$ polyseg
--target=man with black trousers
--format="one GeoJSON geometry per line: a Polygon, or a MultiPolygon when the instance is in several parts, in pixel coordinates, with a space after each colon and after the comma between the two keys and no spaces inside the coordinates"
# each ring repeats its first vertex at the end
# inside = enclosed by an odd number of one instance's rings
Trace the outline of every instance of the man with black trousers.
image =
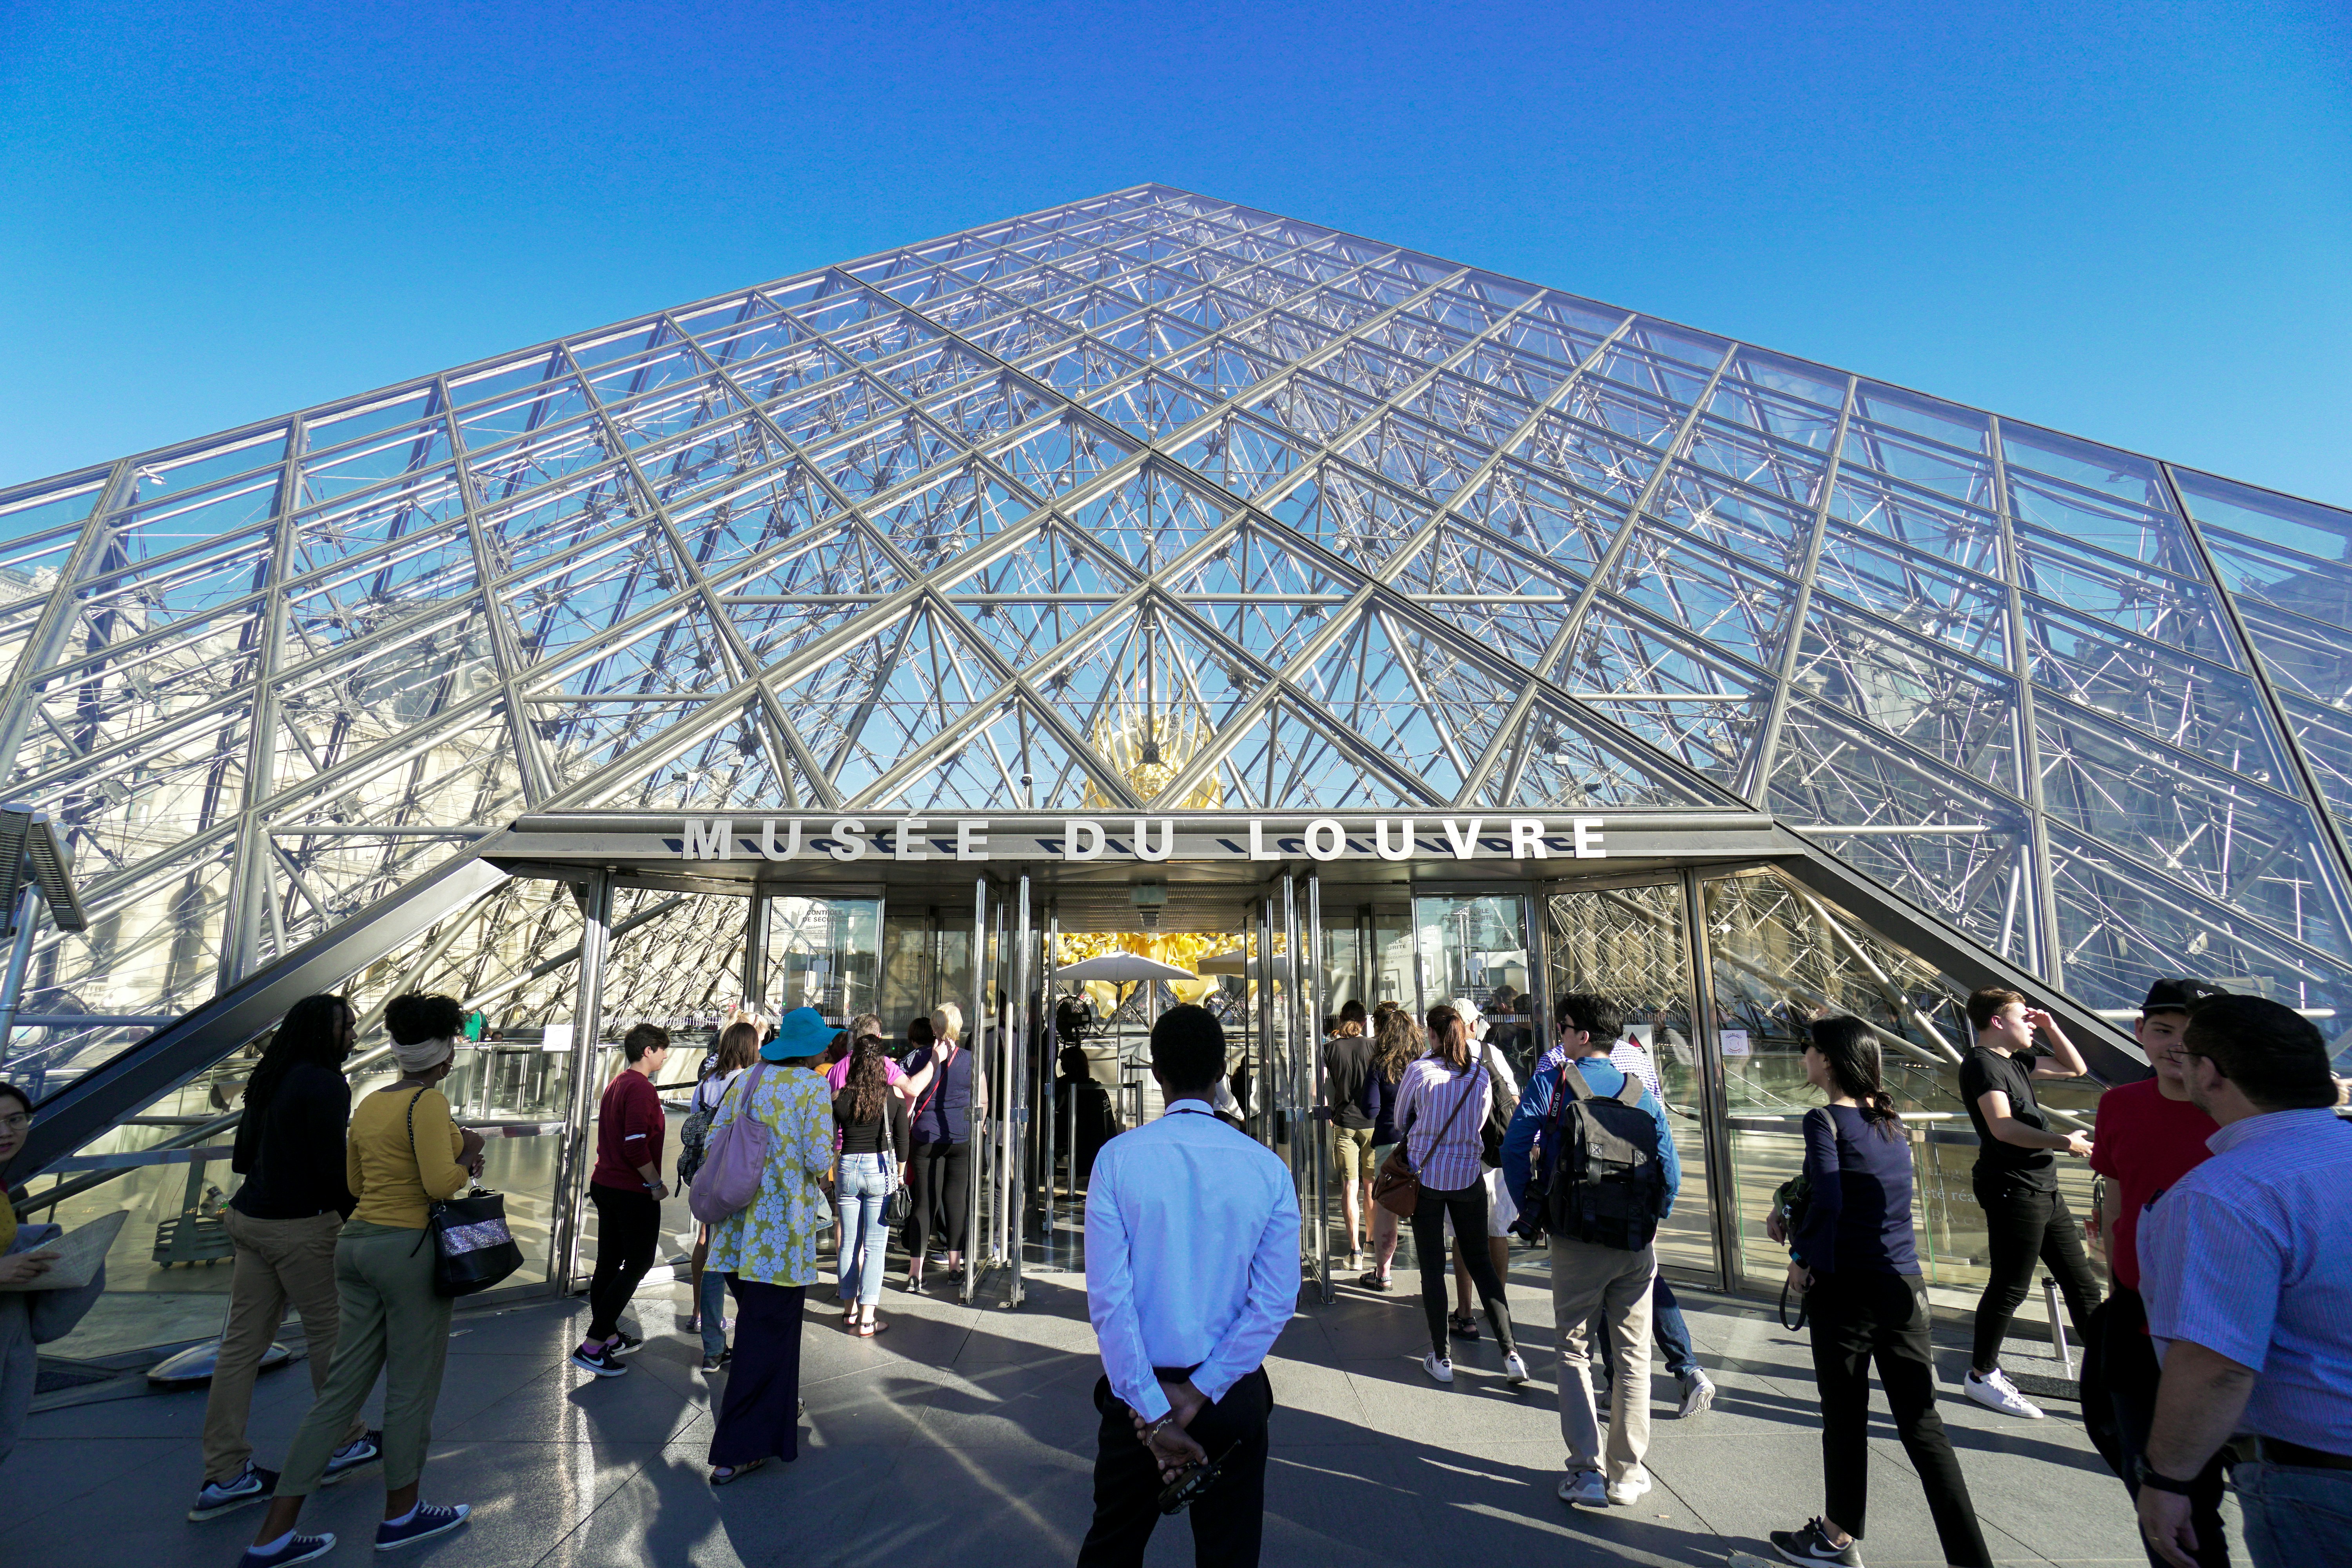
{"type": "Polygon", "coordinates": [[[2048,1012],[2032,1007],[2019,992],[1996,988],[1975,991],[1967,1005],[1977,1044],[1958,1070],[1961,1097],[1980,1144],[1972,1184],[1988,1228],[1989,1278],[1976,1311],[1971,1365],[1963,1386],[1970,1400],[2008,1414],[2039,1420],[2044,1413],[2019,1392],[2000,1366],[2000,1350],[2016,1310],[2028,1292],[2037,1261],[2049,1268],[2058,1280],[2080,1342],[2101,1294],[2089,1264],[2080,1226],[2056,1187],[2055,1153],[2088,1158],[2092,1142],[2084,1132],[2053,1131],[2032,1088],[2037,1079],[2084,1077],[2088,1065],[2048,1012]],[[2034,1048],[2037,1037],[2050,1048],[2046,1058],[2034,1048]]]}
{"type": "Polygon", "coordinates": [[[1223,1030],[1207,1009],[1187,1004],[1163,1014],[1151,1033],[1151,1069],[1166,1106],[1159,1120],[1106,1142],[1096,1160],[1086,1207],[1087,1304],[1106,1369],[1093,1397],[1102,1418],[1094,1475],[1094,1520],[1077,1557],[1081,1568],[1130,1568],[1140,1564],[1158,1517],[1160,1490],[1196,1465],[1214,1465],[1215,1477],[1190,1505],[1199,1568],[1255,1568],[1260,1555],[1272,1392],[1261,1363],[1297,1305],[1300,1213],[1288,1171],[1272,1152],[1216,1118],[1211,1100],[1226,1067],[1223,1030]]]}
{"type": "Polygon", "coordinates": [[[631,1028],[623,1040],[625,1065],[604,1091],[598,1112],[596,1155],[589,1192],[598,1217],[598,1257],[589,1292],[591,1313],[587,1334],[569,1357],[574,1366],[601,1377],[617,1376],[629,1370],[619,1358],[641,1347],[642,1338],[621,1330],[619,1317],[655,1260],[659,1243],[660,1205],[670,1194],[661,1178],[667,1118],[652,1079],[664,1067],[671,1037],[658,1026],[642,1023],[631,1028]]]}
{"type": "MultiPolygon", "coordinates": [[[[2186,1079],[2185,1037],[2192,1005],[2226,992],[2202,980],[2165,978],[2152,983],[2134,1031],[2155,1072],[2152,1078],[2107,1089],[2099,1102],[2091,1166],[2107,1183],[2097,1215],[2113,1284],[2112,1295],[2095,1312],[2084,1350],[2082,1392],[2086,1427],[2135,1500],[2141,1489],[2137,1471],[2153,1424],[2161,1370],[2140,1292],[2139,1225],[2144,1208],[2210,1157],[2207,1141],[2220,1129],[2214,1120],[2191,1101],[2186,1079]]],[[[2224,1485],[2223,1466],[2218,1454],[2192,1479],[2191,1499],[2199,1568],[2225,1568],[2230,1560],[2220,1509],[2224,1485]]],[[[2168,1568],[2153,1545],[2146,1545],[2150,1563],[2168,1568]]]]}

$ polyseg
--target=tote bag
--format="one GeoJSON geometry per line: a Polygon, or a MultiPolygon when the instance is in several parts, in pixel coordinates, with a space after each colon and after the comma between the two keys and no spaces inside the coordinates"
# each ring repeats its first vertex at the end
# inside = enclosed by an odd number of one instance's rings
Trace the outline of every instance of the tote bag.
{"type": "MultiPolygon", "coordinates": [[[[436,1297],[460,1298],[496,1286],[522,1267],[522,1253],[508,1225],[502,1194],[477,1189],[464,1196],[429,1202],[425,1240],[429,1239],[434,1247],[433,1287],[436,1297]]],[[[425,1090],[420,1088],[407,1109],[407,1131],[414,1159],[417,1154],[414,1124],[414,1108],[425,1090]]]]}
{"type": "Polygon", "coordinates": [[[741,1103],[733,1118],[715,1126],[706,1138],[704,1157],[689,1194],[689,1211],[697,1220],[714,1226],[749,1206],[757,1196],[772,1152],[772,1131],[751,1114],[751,1105],[768,1064],[762,1063],[751,1069],[727,1092],[742,1094],[741,1103]]]}

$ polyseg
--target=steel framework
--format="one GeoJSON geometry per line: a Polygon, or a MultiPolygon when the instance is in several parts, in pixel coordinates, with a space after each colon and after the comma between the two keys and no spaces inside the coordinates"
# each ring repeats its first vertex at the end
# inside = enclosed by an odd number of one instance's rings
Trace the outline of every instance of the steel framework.
{"type": "MultiPolygon", "coordinates": [[[[230,432],[0,492],[0,733],[11,797],[51,812],[75,853],[91,928],[37,943],[22,1006],[28,1016],[141,1018],[178,1014],[530,809],[774,807],[1759,806],[2091,1005],[2127,1005],[2152,971],[2197,971],[2315,1009],[2352,1006],[2352,906],[2342,813],[2352,810],[2352,517],[1475,268],[1162,185],[1144,185],[709,300],[230,432]]],[[[523,1009],[560,1007],[580,910],[519,885],[442,945],[478,990],[503,984],[523,1009]]],[[[740,921],[687,901],[657,918],[667,946],[613,979],[606,1016],[692,1009],[691,988],[740,965],[740,921]]],[[[22,1031],[19,1063],[69,1079],[138,1034],[98,1024],[22,1031]]]]}

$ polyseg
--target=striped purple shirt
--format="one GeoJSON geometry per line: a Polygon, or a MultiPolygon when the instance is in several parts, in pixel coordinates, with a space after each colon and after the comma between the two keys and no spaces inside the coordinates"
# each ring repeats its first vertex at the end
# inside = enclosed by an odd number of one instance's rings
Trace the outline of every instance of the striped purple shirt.
{"type": "Polygon", "coordinates": [[[2149,1332],[2160,1344],[2190,1340],[2259,1373],[2242,1421],[2246,1430],[2337,1454],[2352,1454],[2352,1130],[2330,1108],[2256,1114],[2221,1128],[2206,1140],[2214,1154],[2144,1208],[2137,1232],[2149,1332]]]}
{"type": "Polygon", "coordinates": [[[1491,1080],[1484,1067],[1474,1060],[1472,1070],[1458,1077],[1441,1060],[1425,1057],[1409,1066],[1400,1084],[1392,1120],[1407,1143],[1408,1154],[1424,1188],[1455,1192],[1479,1184],[1483,1171],[1481,1132],[1491,1094],[1491,1080]]]}

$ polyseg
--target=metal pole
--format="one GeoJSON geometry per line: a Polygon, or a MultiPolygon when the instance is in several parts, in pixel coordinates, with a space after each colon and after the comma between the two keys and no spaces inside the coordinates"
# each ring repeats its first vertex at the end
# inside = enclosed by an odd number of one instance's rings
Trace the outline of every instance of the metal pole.
{"type": "Polygon", "coordinates": [[[37,886],[28,876],[20,889],[15,912],[16,932],[7,962],[5,981],[0,981],[0,1076],[5,1076],[10,1055],[10,1037],[20,1008],[23,984],[31,952],[39,910],[36,899],[37,886]]]}
{"type": "Polygon", "coordinates": [[[1033,1002],[1030,987],[1034,973],[1029,879],[1025,873],[1020,879],[1017,894],[1016,973],[1014,995],[1017,1006],[1016,1022],[1008,1045],[1008,1105],[1010,1156],[1005,1162],[1007,1250],[1011,1274],[1008,1305],[1016,1309],[1023,1304],[1022,1250],[1024,1215],[1028,1069],[1032,1049],[1033,1002]]]}
{"type": "MultiPolygon", "coordinates": [[[[983,1037],[987,988],[987,881],[976,877],[972,934],[973,998],[963,1047],[971,1056],[974,1083],[985,1090],[985,1058],[975,1047],[983,1037]]],[[[984,1119],[975,1112],[967,1111],[967,1215],[962,1252],[964,1273],[960,1299],[967,1305],[972,1300],[978,1269],[976,1247],[980,1227],[981,1163],[986,1142],[984,1119]]]]}
{"type": "Polygon", "coordinates": [[[1744,1282],[1737,1185],[1728,1124],[1727,1089],[1719,1054],[1721,1042],[1712,991],[1712,953],[1701,888],[1696,873],[1686,866],[1680,872],[1684,893],[1686,951],[1691,966],[1695,1058],[1698,1068],[1702,1133],[1717,1259],[1724,1290],[1738,1293],[1744,1282]]]}
{"type": "Polygon", "coordinates": [[[1003,1066],[1009,1051],[1012,1002],[1010,984],[1013,958],[1010,941],[1009,909],[1001,900],[994,913],[995,942],[993,1022],[996,1027],[995,1048],[992,1054],[997,1071],[992,1085],[992,1132],[989,1153],[988,1230],[991,1265],[1003,1261],[1004,1236],[1003,1194],[1005,1134],[1010,1120],[1012,1091],[1003,1066]]]}
{"type": "Polygon", "coordinates": [[[1322,1019],[1328,1016],[1319,871],[1310,870],[1307,879],[1308,950],[1311,989],[1307,996],[1311,1023],[1308,1037],[1314,1044],[1310,1071],[1314,1085],[1311,1163],[1314,1174],[1316,1228],[1314,1253],[1320,1300],[1328,1306],[1336,1299],[1329,1267],[1329,1138],[1334,1117],[1328,1093],[1328,1065],[1320,1044],[1322,1019]]]}
{"type": "Polygon", "coordinates": [[[595,1081],[604,984],[609,951],[613,889],[609,870],[590,871],[582,897],[583,926],[573,1013],[571,1098],[566,1128],[559,1151],[551,1243],[551,1270],[559,1295],[571,1293],[578,1262],[581,1213],[590,1167],[598,1086],[595,1081]]]}
{"type": "Polygon", "coordinates": [[[1059,930],[1057,902],[1049,902],[1043,968],[1043,991],[1049,1037],[1042,1076],[1045,1094],[1042,1161],[1043,1234],[1047,1263],[1052,1261],[1056,1223],[1055,1152],[1060,1091],[1058,1086],[1058,1058],[1060,1047],[1056,1003],[1059,930]]]}
{"type": "Polygon", "coordinates": [[[1278,1094],[1273,1068],[1273,1041],[1275,994],[1271,950],[1272,916],[1270,900],[1263,896],[1255,901],[1257,934],[1255,962],[1256,1024],[1259,1037],[1255,1086],[1260,1141],[1270,1149],[1276,1144],[1276,1109],[1278,1094]]]}
{"type": "Polygon", "coordinates": [[[750,898],[746,921],[742,977],[744,1005],[750,1010],[764,1014],[767,971],[767,948],[769,927],[769,897],[755,888],[750,898]]]}
{"type": "Polygon", "coordinates": [[[1291,1185],[1298,1194],[1298,1208],[1306,1208],[1306,1173],[1298,1161],[1298,880],[1289,872],[1282,872],[1282,1162],[1291,1168],[1291,1185]]]}

